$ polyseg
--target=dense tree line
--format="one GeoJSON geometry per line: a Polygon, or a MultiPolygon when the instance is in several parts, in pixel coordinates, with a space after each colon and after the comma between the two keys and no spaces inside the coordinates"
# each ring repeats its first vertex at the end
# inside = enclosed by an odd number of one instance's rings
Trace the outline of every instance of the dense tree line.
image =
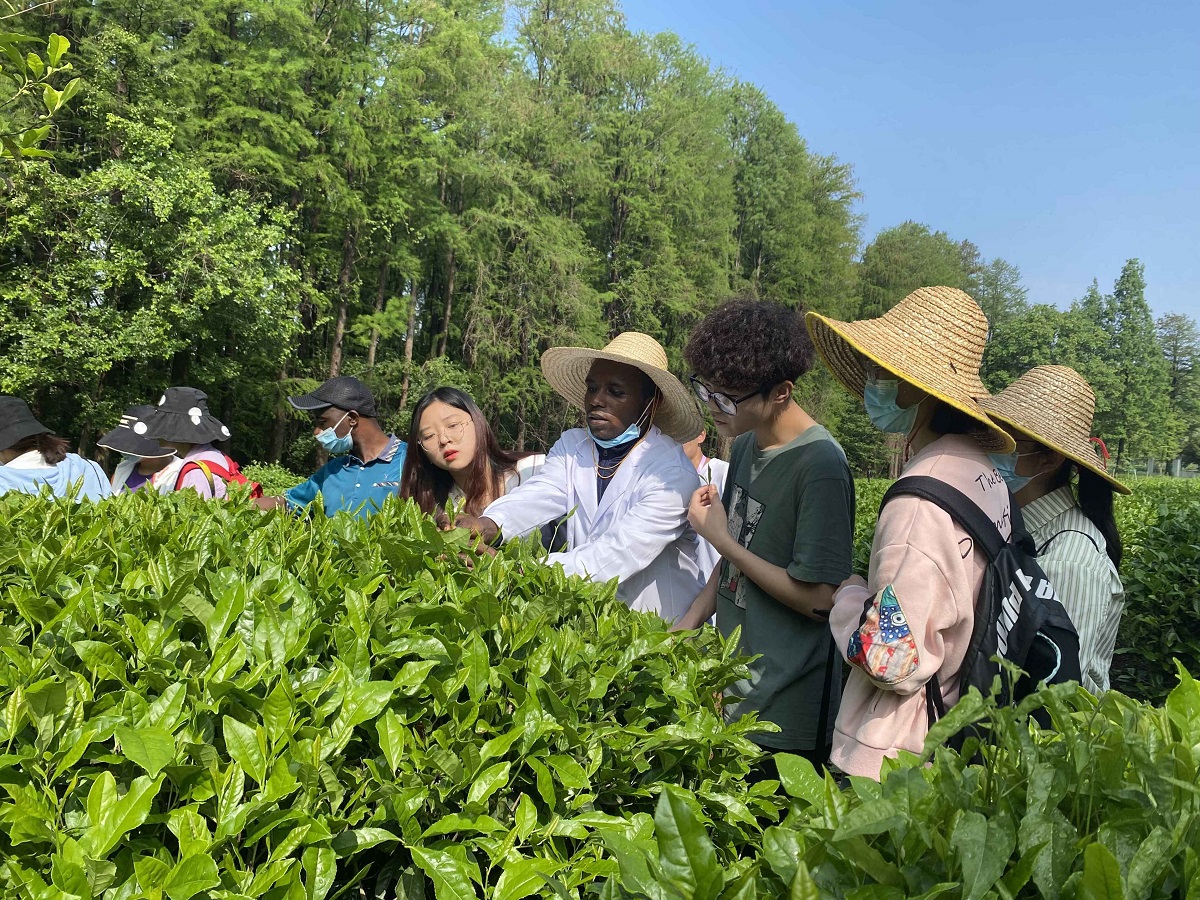
{"type": "MultiPolygon", "coordinates": [[[[673,35],[632,33],[612,0],[183,0],[63,0],[22,14],[19,27],[39,37],[66,35],[82,89],[45,142],[55,161],[8,168],[0,216],[0,392],[21,394],[85,452],[128,404],[154,398],[170,383],[203,387],[247,456],[305,467],[314,448],[304,422],[290,417],[283,399],[334,373],[357,374],[374,386],[391,426],[401,426],[416,395],[435,382],[459,384],[474,393],[512,445],[544,448],[572,418],[537,373],[541,350],[558,343],[597,344],[630,327],[659,336],[677,364],[690,326],[732,292],[747,291],[844,317],[879,314],[915,286],[957,284],[978,297],[995,326],[987,373],[993,387],[1038,361],[1076,364],[1101,392],[1103,434],[1135,452],[1171,455],[1186,444],[1198,418],[1195,323],[1183,316],[1150,321],[1140,265],[1129,263],[1110,296],[1093,287],[1068,310],[1029,304],[1015,267],[921,225],[905,222],[863,247],[850,166],[814,152],[764,92],[716,69],[673,35]]],[[[886,467],[887,448],[828,375],[815,371],[801,388],[806,404],[841,437],[861,472],[886,467]]]]}

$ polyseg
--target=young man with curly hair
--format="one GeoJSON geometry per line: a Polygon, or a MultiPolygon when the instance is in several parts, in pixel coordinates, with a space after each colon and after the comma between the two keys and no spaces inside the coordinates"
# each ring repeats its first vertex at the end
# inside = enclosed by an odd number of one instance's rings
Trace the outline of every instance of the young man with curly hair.
{"type": "MultiPolygon", "coordinates": [[[[814,353],[802,311],[751,299],[734,299],[708,315],[692,333],[684,352],[695,393],[708,406],[719,434],[735,438],[723,497],[709,484],[695,491],[688,513],[692,527],[718,550],[721,560],[677,629],[696,629],[715,612],[718,629],[726,636],[741,627],[741,653],[759,657],[750,664],[750,677],[734,685],[726,695],[725,714],[731,721],[751,711],[780,730],[751,735],[766,752],[792,752],[821,766],[827,759],[841,691],[841,662],[832,643],[828,620],[835,588],[852,573],[855,488],[842,448],[792,397],[794,384],[813,365],[814,353]]],[[[776,777],[770,757],[757,776],[776,777]]]]}

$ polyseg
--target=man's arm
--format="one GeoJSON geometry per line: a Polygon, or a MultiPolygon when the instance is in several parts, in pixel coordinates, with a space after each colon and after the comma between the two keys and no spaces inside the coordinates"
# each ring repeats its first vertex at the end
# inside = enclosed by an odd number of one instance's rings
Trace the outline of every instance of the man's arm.
{"type": "Polygon", "coordinates": [[[709,620],[715,613],[721,563],[717,563],[705,586],[695,599],[685,615],[669,629],[672,631],[694,630],[699,628],[709,620]]]}
{"type": "Polygon", "coordinates": [[[775,600],[812,619],[822,621],[827,620],[835,589],[835,585],[802,581],[792,577],[786,568],[768,562],[741,545],[729,534],[727,516],[714,486],[705,485],[695,492],[689,507],[689,520],[696,531],[711,543],[718,553],[775,600]]]}
{"type": "Polygon", "coordinates": [[[321,491],[322,486],[329,464],[328,462],[308,479],[290,488],[281,495],[269,497],[265,497],[255,500],[256,505],[261,509],[268,510],[286,507],[291,510],[305,509],[314,502],[321,491]]]}
{"type": "Polygon", "coordinates": [[[521,538],[545,524],[567,514],[568,479],[567,450],[561,438],[551,449],[540,471],[506,494],[489,504],[480,517],[459,516],[454,524],[466,528],[491,543],[502,529],[505,538],[521,538]]]}

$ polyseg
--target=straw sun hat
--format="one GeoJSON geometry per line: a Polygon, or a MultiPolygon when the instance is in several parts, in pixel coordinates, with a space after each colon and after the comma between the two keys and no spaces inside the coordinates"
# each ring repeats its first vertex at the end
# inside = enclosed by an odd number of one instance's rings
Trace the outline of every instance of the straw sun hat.
{"type": "Polygon", "coordinates": [[[1031,369],[999,393],[980,402],[990,417],[1012,427],[1032,439],[1062,454],[1067,458],[1103,478],[1121,493],[1130,494],[1130,489],[1108,474],[1090,439],[1095,405],[1095,396],[1087,381],[1073,369],[1065,366],[1047,365],[1031,369]]]}
{"type": "Polygon", "coordinates": [[[863,398],[868,360],[884,368],[978,422],[981,430],[976,436],[986,451],[1010,452],[1016,447],[1012,438],[988,418],[978,399],[990,395],[978,376],[989,326],[985,315],[973,299],[963,291],[949,287],[923,287],[911,293],[881,317],[845,323],[809,311],[805,319],[817,351],[841,383],[858,398],[863,398]]]}
{"type": "Polygon", "coordinates": [[[578,347],[561,347],[548,349],[541,357],[541,367],[545,378],[555,391],[574,406],[583,409],[586,377],[593,362],[600,359],[636,367],[652,379],[662,395],[662,402],[655,414],[653,423],[669,436],[682,443],[692,439],[703,429],[703,423],[690,391],[668,371],[667,355],[661,345],[648,335],[636,332],[623,332],[601,350],[578,347]]]}

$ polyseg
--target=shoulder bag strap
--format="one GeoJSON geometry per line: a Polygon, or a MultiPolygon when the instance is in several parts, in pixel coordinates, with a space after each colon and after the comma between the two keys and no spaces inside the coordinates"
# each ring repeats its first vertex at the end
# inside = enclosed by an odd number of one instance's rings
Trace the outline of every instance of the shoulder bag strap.
{"type": "Polygon", "coordinates": [[[182,486],[182,482],[192,468],[197,468],[203,472],[210,488],[210,496],[215,498],[215,486],[212,469],[202,460],[193,460],[184,464],[177,477],[175,490],[179,490],[182,486]]]}
{"type": "MultiPolygon", "coordinates": [[[[926,476],[908,476],[898,480],[888,489],[881,504],[881,509],[894,497],[900,495],[915,496],[933,503],[943,509],[972,537],[973,541],[985,551],[990,559],[995,559],[1006,542],[995,525],[977,504],[960,491],[941,480],[926,476]]],[[[1016,524],[1017,508],[1015,502],[1011,504],[1014,513],[1014,528],[1016,524]]]]}

